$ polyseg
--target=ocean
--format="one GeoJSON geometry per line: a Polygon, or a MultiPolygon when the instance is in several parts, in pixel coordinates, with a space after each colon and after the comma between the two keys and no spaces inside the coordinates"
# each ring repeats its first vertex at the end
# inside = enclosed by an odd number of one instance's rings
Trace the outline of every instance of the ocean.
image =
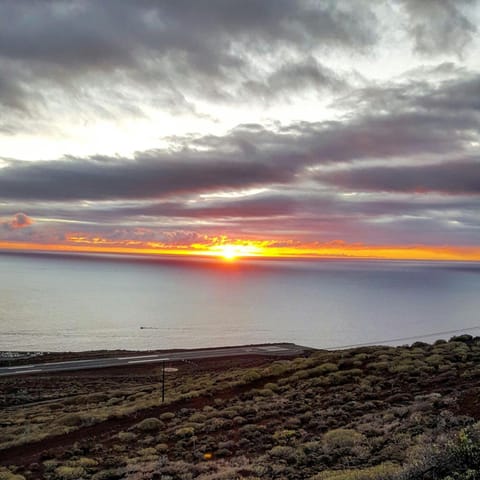
{"type": "Polygon", "coordinates": [[[452,336],[454,330],[463,330],[475,335],[480,333],[480,316],[480,264],[338,260],[245,260],[229,262],[218,260],[188,260],[169,258],[0,253],[0,351],[77,351],[107,349],[125,349],[136,350],[205,347],[274,342],[291,342],[318,348],[333,348],[361,344],[387,343],[391,345],[409,343],[417,339],[428,341],[452,336]]]}

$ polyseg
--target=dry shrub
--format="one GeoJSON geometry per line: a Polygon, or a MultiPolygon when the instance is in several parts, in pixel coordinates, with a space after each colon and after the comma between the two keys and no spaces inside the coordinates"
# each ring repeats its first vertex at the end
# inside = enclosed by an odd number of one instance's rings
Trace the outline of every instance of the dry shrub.
{"type": "Polygon", "coordinates": [[[351,429],[346,429],[341,428],[327,431],[323,437],[323,444],[326,451],[330,452],[339,449],[352,448],[361,444],[366,441],[366,437],[361,433],[355,430],[351,429]]]}
{"type": "Polygon", "coordinates": [[[386,480],[393,479],[400,468],[398,466],[391,463],[385,463],[379,465],[363,469],[331,471],[324,471],[310,478],[312,480],[386,480]]]}
{"type": "Polygon", "coordinates": [[[160,430],[163,426],[164,425],[162,421],[156,418],[147,418],[142,421],[134,426],[134,428],[143,432],[151,432],[160,430]]]}

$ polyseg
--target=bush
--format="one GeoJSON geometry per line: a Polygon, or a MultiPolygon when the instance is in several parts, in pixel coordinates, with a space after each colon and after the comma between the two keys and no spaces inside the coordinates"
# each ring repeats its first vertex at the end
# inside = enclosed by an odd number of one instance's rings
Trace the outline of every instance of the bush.
{"type": "Polygon", "coordinates": [[[156,431],[160,430],[161,427],[163,427],[163,422],[160,420],[156,418],[147,418],[142,421],[133,427],[143,432],[149,432],[156,431]]]}
{"type": "Polygon", "coordinates": [[[123,469],[119,468],[112,468],[110,469],[102,470],[94,474],[91,478],[93,480],[117,480],[124,477],[124,473],[123,469]]]}
{"type": "Polygon", "coordinates": [[[193,436],[194,434],[194,429],[190,427],[184,427],[176,430],[175,433],[176,436],[184,438],[193,436]]]}
{"type": "Polygon", "coordinates": [[[478,424],[470,428],[462,430],[453,440],[445,440],[436,444],[428,441],[428,444],[417,447],[415,454],[409,464],[406,466],[399,479],[414,480],[434,479],[453,480],[477,480],[480,469],[480,425],[478,424]],[[471,472],[475,472],[472,477],[471,472]]]}
{"type": "Polygon", "coordinates": [[[79,479],[84,476],[86,472],[84,468],[79,466],[78,467],[61,466],[55,469],[55,474],[59,479],[66,480],[75,480],[79,479]]]}
{"type": "Polygon", "coordinates": [[[81,457],[73,462],[71,466],[80,466],[86,468],[93,467],[99,464],[98,463],[97,461],[93,459],[85,457],[81,457]]]}
{"type": "Polygon", "coordinates": [[[260,371],[256,369],[251,369],[247,371],[242,375],[241,379],[241,383],[245,383],[244,384],[253,382],[262,378],[262,375],[260,371]]]}
{"type": "Polygon", "coordinates": [[[329,362],[322,364],[312,369],[312,373],[315,375],[321,375],[329,373],[336,372],[338,369],[337,365],[333,363],[327,363],[329,362]]]}
{"type": "Polygon", "coordinates": [[[13,473],[9,470],[5,468],[0,467],[0,480],[25,480],[25,477],[13,473]]]}
{"type": "Polygon", "coordinates": [[[331,430],[324,434],[323,438],[323,442],[324,446],[327,451],[331,451],[339,449],[351,448],[365,442],[366,439],[364,435],[355,430],[338,428],[338,429],[331,430]]]}
{"type": "Polygon", "coordinates": [[[295,453],[295,449],[291,447],[285,446],[274,446],[269,452],[270,456],[275,457],[281,459],[287,459],[292,457],[295,453]]]}
{"type": "Polygon", "coordinates": [[[352,469],[336,471],[324,471],[310,478],[312,480],[385,480],[394,479],[396,474],[401,469],[397,466],[390,463],[385,463],[372,467],[352,470],[352,469]]]}
{"type": "Polygon", "coordinates": [[[75,426],[79,426],[85,421],[85,417],[83,415],[75,413],[64,415],[55,420],[58,425],[59,424],[72,427],[75,426]]]}
{"type": "Polygon", "coordinates": [[[131,442],[137,439],[137,435],[132,432],[122,432],[124,431],[117,433],[117,438],[122,442],[131,442]]]}
{"type": "Polygon", "coordinates": [[[159,417],[161,420],[166,421],[173,419],[175,416],[176,415],[172,412],[166,412],[162,414],[159,417]]]}
{"type": "Polygon", "coordinates": [[[284,444],[288,443],[292,440],[297,437],[297,432],[294,430],[289,430],[283,429],[285,430],[280,430],[275,432],[273,435],[274,440],[278,442],[280,444],[284,444]]]}

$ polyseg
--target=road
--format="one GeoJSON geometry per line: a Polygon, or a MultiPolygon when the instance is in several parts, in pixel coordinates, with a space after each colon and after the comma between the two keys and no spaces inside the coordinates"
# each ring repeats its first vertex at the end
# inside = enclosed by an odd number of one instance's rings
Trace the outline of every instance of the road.
{"type": "Polygon", "coordinates": [[[101,358],[60,362],[40,363],[33,363],[26,365],[13,366],[0,368],[0,376],[9,376],[42,373],[41,374],[68,371],[92,369],[154,363],[169,362],[220,357],[230,357],[250,355],[285,356],[294,355],[298,355],[305,351],[303,347],[292,344],[269,344],[271,345],[236,347],[230,347],[213,349],[197,350],[187,350],[179,352],[169,353],[128,355],[109,358],[101,358]]]}

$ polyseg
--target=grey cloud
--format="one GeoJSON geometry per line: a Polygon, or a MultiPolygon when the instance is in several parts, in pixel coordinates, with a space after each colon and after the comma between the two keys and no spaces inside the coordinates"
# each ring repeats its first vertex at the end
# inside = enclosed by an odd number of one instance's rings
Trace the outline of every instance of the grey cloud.
{"type": "Polygon", "coordinates": [[[367,11],[360,12],[348,2],[338,2],[334,5],[304,1],[292,3],[286,0],[265,0],[261,2],[250,0],[147,1],[132,2],[124,0],[87,1],[74,3],[52,1],[32,2],[6,0],[0,7],[0,55],[11,59],[50,63],[68,67],[99,68],[125,66],[135,67],[140,56],[154,57],[172,52],[185,53],[193,69],[217,74],[220,66],[231,67],[238,64],[240,58],[232,52],[238,47],[244,49],[268,47],[272,48],[277,42],[305,48],[318,42],[356,47],[375,42],[374,27],[376,18],[367,11]]]}
{"type": "Polygon", "coordinates": [[[477,30],[476,25],[470,21],[464,8],[474,3],[470,0],[400,0],[405,7],[410,19],[411,25],[410,29],[415,41],[415,49],[422,54],[439,54],[448,53],[461,56],[465,47],[469,44],[477,30]]]}
{"type": "Polygon", "coordinates": [[[479,102],[480,90],[480,74],[460,68],[455,68],[448,64],[442,63],[435,68],[416,70],[407,73],[407,78],[399,82],[392,82],[382,85],[374,85],[358,89],[347,94],[339,101],[342,106],[349,109],[355,108],[361,112],[375,112],[392,115],[396,112],[407,112],[420,115],[425,114],[436,115],[439,122],[443,121],[442,117],[446,115],[458,122],[461,128],[465,128],[464,119],[471,122],[480,110],[479,102]],[[435,72],[446,68],[446,78],[436,78],[435,72]],[[433,77],[433,81],[429,81],[429,77],[433,77]]]}
{"type": "MultiPolygon", "coordinates": [[[[474,226],[480,226],[479,203],[475,196],[448,196],[433,194],[412,195],[408,193],[394,193],[376,192],[352,196],[342,194],[342,190],[321,191],[309,190],[304,184],[297,187],[270,191],[249,196],[225,199],[216,197],[207,199],[196,196],[162,201],[146,199],[126,202],[110,201],[56,203],[31,203],[25,202],[18,205],[34,217],[43,218],[47,217],[53,220],[66,220],[82,224],[82,229],[87,228],[89,224],[106,225],[131,225],[156,226],[169,224],[184,225],[194,219],[204,222],[227,222],[231,225],[244,226],[254,222],[291,223],[298,225],[310,226],[315,222],[337,222],[341,221],[369,222],[376,219],[408,217],[431,217],[437,215],[474,226]]],[[[7,202],[4,206],[0,205],[0,215],[9,216],[12,208],[7,202]]]]}
{"type": "MultiPolygon", "coordinates": [[[[330,241],[341,238],[348,242],[363,242],[390,243],[394,237],[396,242],[407,241],[412,242],[435,243],[441,234],[443,242],[462,243],[480,241],[480,222],[478,198],[472,196],[445,196],[434,194],[413,195],[406,193],[372,193],[355,196],[343,196],[340,188],[329,192],[316,192],[298,184],[297,188],[284,189],[236,199],[212,198],[207,200],[197,197],[195,204],[183,197],[163,202],[151,200],[123,202],[74,202],[53,204],[36,202],[21,204],[23,210],[36,218],[49,219],[31,226],[32,232],[26,234],[5,229],[1,239],[16,238],[48,238],[40,233],[53,228],[56,235],[79,232],[93,236],[100,236],[113,240],[131,240],[176,242],[175,232],[189,232],[196,235],[218,235],[219,230],[231,236],[269,238],[295,238],[301,241],[330,241]]],[[[0,214],[10,216],[8,203],[0,207],[0,214]]]]}
{"type": "Polygon", "coordinates": [[[249,80],[244,83],[241,89],[244,95],[253,95],[268,100],[273,100],[277,97],[284,96],[287,100],[289,95],[300,92],[303,90],[313,90],[318,92],[331,91],[340,91],[347,88],[347,82],[341,78],[332,70],[319,63],[314,57],[310,56],[300,61],[286,63],[266,78],[261,80],[249,80]]]}
{"type": "Polygon", "coordinates": [[[33,224],[32,219],[23,213],[16,213],[13,218],[2,222],[0,222],[0,226],[2,226],[8,230],[12,230],[23,229],[33,224]]]}
{"type": "Polygon", "coordinates": [[[25,97],[27,96],[26,93],[21,86],[3,73],[0,73],[0,104],[3,108],[7,108],[23,112],[26,110],[25,97]]]}
{"type": "MultiPolygon", "coordinates": [[[[194,106],[189,106],[188,96],[218,101],[235,102],[238,96],[237,90],[240,80],[265,82],[257,78],[254,58],[261,58],[265,53],[280,55],[286,48],[291,54],[301,55],[320,46],[359,49],[374,44],[377,19],[367,8],[357,9],[348,1],[329,3],[313,3],[306,0],[293,3],[287,0],[227,0],[168,1],[86,0],[81,2],[6,0],[0,4],[0,62],[15,64],[16,71],[3,72],[3,89],[2,102],[24,107],[30,112],[35,104],[35,98],[12,86],[19,84],[19,70],[35,91],[42,93],[46,100],[42,105],[42,114],[46,119],[55,102],[63,102],[67,110],[73,108],[72,97],[87,104],[94,102],[92,109],[109,110],[109,92],[113,90],[118,97],[127,90],[144,90],[144,101],[155,107],[168,108],[176,112],[179,99],[188,106],[187,111],[197,114],[194,106]]],[[[283,82],[290,81],[285,76],[301,76],[308,82],[320,83],[326,71],[312,65],[303,65],[300,72],[282,72],[283,82]]],[[[134,106],[138,99],[130,98],[125,100],[134,106]]]]}
{"type": "Polygon", "coordinates": [[[274,182],[284,182],[291,179],[291,173],[286,169],[277,170],[274,164],[260,163],[251,161],[225,160],[199,155],[190,160],[185,158],[187,154],[172,155],[150,152],[148,156],[138,157],[134,160],[113,158],[69,159],[22,164],[16,163],[2,169],[0,177],[0,198],[9,199],[65,200],[86,199],[91,200],[125,198],[144,198],[225,188],[229,189],[274,182]]]}
{"type": "Polygon", "coordinates": [[[419,99],[420,104],[425,108],[434,109],[445,112],[472,112],[476,114],[480,113],[480,75],[476,74],[465,74],[459,79],[451,80],[446,82],[439,88],[433,90],[419,99]]]}
{"type": "MultiPolygon", "coordinates": [[[[475,89],[459,83],[456,87],[448,84],[443,93],[441,89],[427,90],[414,98],[418,108],[412,108],[412,99],[402,100],[391,112],[366,113],[346,122],[302,122],[274,131],[255,124],[241,126],[224,136],[206,136],[170,139],[183,147],[175,152],[155,151],[138,154],[134,160],[118,158],[73,158],[50,162],[12,163],[0,171],[0,198],[52,200],[146,198],[193,192],[241,188],[278,183],[295,183],[304,173],[305,167],[373,159],[405,158],[432,154],[442,160],[449,154],[459,154],[468,150],[471,141],[478,140],[479,117],[475,112],[458,110],[455,103],[446,103],[449,88],[461,93],[462,102],[466,103],[470,96],[475,103],[475,89]],[[428,102],[436,103],[429,107],[428,102]]],[[[450,95],[450,102],[457,97],[450,95]]],[[[376,92],[372,102],[376,101],[376,92]]]]}
{"type": "Polygon", "coordinates": [[[339,170],[331,172],[318,173],[316,177],[319,181],[354,191],[418,192],[417,193],[436,191],[449,194],[474,195],[480,195],[480,159],[470,159],[437,164],[415,165],[360,167],[339,170]]]}

